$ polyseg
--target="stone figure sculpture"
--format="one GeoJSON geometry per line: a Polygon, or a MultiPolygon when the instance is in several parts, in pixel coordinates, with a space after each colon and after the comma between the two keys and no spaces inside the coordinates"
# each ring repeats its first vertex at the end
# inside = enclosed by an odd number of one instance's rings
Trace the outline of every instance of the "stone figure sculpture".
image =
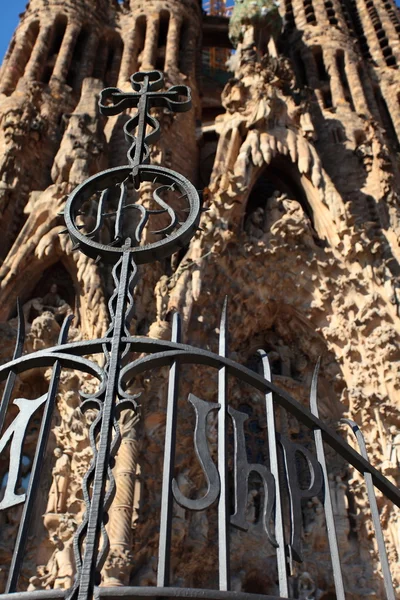
{"type": "Polygon", "coordinates": [[[387,451],[388,459],[391,463],[397,467],[400,465],[400,432],[395,425],[389,428],[390,438],[390,442],[389,440],[387,451]]]}
{"type": "Polygon", "coordinates": [[[73,534],[76,529],[76,522],[67,516],[64,516],[60,521],[57,530],[53,535],[51,540],[55,545],[55,549],[46,566],[38,567],[38,575],[31,577],[28,589],[28,591],[33,591],[39,589],[62,589],[66,590],[70,588],[73,582],[75,571],[75,566],[73,548],[73,534]]]}
{"type": "Polygon", "coordinates": [[[70,458],[68,454],[64,452],[61,448],[56,447],[54,451],[54,455],[57,459],[54,467],[52,471],[53,479],[49,494],[49,499],[46,511],[46,513],[65,513],[68,487],[71,470],[70,458]]]}
{"type": "Polygon", "coordinates": [[[317,600],[319,596],[316,595],[317,588],[309,572],[303,572],[300,576],[298,580],[298,600],[317,600]]]}

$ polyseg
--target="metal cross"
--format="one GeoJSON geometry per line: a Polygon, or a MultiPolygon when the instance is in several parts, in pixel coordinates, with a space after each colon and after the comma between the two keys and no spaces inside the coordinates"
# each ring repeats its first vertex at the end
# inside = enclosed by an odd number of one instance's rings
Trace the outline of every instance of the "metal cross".
{"type": "Polygon", "coordinates": [[[128,152],[128,158],[133,168],[133,174],[136,175],[139,165],[149,163],[149,151],[148,144],[154,143],[159,139],[160,131],[160,126],[157,120],[149,114],[149,109],[157,107],[165,107],[174,112],[187,112],[192,106],[190,88],[183,85],[173,86],[168,91],[158,92],[164,85],[164,75],[158,71],[136,73],[130,77],[130,81],[135,93],[124,92],[117,88],[107,88],[101,92],[99,103],[100,111],[103,115],[110,116],[116,115],[127,109],[137,107],[138,111],[135,116],[126,123],[124,130],[126,139],[133,142],[128,152]],[[146,135],[146,126],[152,127],[153,131],[146,135]],[[136,127],[138,129],[136,138],[131,134],[136,127]]]}

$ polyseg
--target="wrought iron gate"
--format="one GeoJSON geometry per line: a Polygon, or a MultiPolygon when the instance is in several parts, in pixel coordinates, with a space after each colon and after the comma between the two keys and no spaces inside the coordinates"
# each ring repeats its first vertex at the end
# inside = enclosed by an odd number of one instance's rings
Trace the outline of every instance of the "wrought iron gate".
{"type": "MultiPolygon", "coordinates": [[[[107,170],[88,179],[71,194],[65,209],[66,230],[77,249],[96,260],[100,259],[113,265],[114,292],[109,302],[111,324],[103,339],[68,343],[69,317],[63,323],[57,347],[23,356],[24,322],[20,305],[18,338],[13,360],[0,368],[0,379],[6,383],[0,408],[0,432],[3,430],[17,374],[39,367],[52,367],[52,375],[48,392],[36,400],[13,399],[20,412],[0,438],[0,452],[10,443],[9,476],[0,509],[5,510],[23,502],[23,511],[5,594],[0,597],[30,598],[31,592],[16,591],[49,435],[61,371],[64,367],[90,374],[99,381],[97,392],[89,397],[82,394],[81,410],[94,409],[98,412],[89,433],[93,456],[90,468],[83,479],[83,495],[86,511],[75,537],[76,578],[67,595],[68,600],[89,600],[93,595],[110,598],[178,597],[222,600],[239,596],[230,590],[230,526],[246,530],[246,508],[249,476],[253,471],[260,477],[264,490],[262,518],[264,533],[275,548],[280,598],[289,598],[288,578],[291,561],[301,561],[302,501],[320,494],[323,498],[336,594],[339,600],[345,597],[324,446],[328,445],[364,476],[376,535],[387,599],[395,599],[374,490],[374,485],[390,500],[400,508],[400,491],[369,463],[362,434],[355,422],[347,421],[356,436],[360,450],[359,454],[319,418],[317,400],[318,364],[315,370],[308,409],[272,383],[268,355],[260,349],[261,375],[229,359],[227,343],[227,302],[222,309],[218,354],[186,345],[181,341],[180,315],[174,314],[171,341],[130,336],[129,321],[133,303],[132,291],[137,279],[137,266],[168,257],[188,244],[198,227],[202,208],[197,192],[186,179],[174,171],[149,164],[149,144],[159,139],[160,125],[148,111],[155,107],[164,107],[174,112],[188,111],[191,106],[190,90],[185,86],[174,86],[163,93],[163,75],[157,71],[137,73],[130,78],[134,92],[130,94],[111,87],[102,91],[99,104],[102,115],[116,115],[128,108],[137,107],[137,114],[126,123],[124,130],[131,147],[128,152],[129,165],[107,170]],[[99,587],[102,570],[109,548],[106,526],[107,514],[115,493],[112,465],[120,440],[118,421],[120,414],[128,408],[138,411],[137,397],[128,391],[138,375],[160,367],[169,368],[157,577],[157,587],[138,587],[107,588],[99,587]],[[218,556],[219,590],[170,587],[171,527],[174,501],[188,511],[203,511],[216,504],[218,512],[218,556]],[[186,498],[174,477],[177,430],[178,395],[180,370],[184,364],[206,365],[217,372],[218,400],[212,404],[190,393],[188,400],[197,415],[193,444],[208,486],[203,498],[186,498]],[[244,432],[245,415],[229,405],[227,381],[229,375],[264,394],[267,436],[264,442],[268,450],[269,464],[248,463],[244,432]],[[16,486],[21,466],[24,439],[30,419],[40,407],[44,408],[27,494],[17,493],[16,486]],[[278,405],[290,413],[314,435],[316,453],[277,432],[274,410],[278,405]],[[206,433],[207,416],[217,412],[218,430],[218,456],[216,465],[211,456],[206,433]],[[137,200],[139,186],[144,183],[151,189],[155,208],[147,208],[137,200]],[[301,486],[295,460],[299,455],[308,468],[308,484],[301,486]],[[230,487],[228,429],[233,426],[233,492],[230,487]],[[93,228],[88,232],[80,222],[80,216],[89,208],[94,216],[93,228]],[[288,495],[290,536],[285,533],[285,516],[282,506],[283,489],[288,495]],[[140,244],[145,227],[150,236],[161,236],[159,241],[140,244]],[[104,223],[114,232],[104,244],[104,223]],[[150,232],[149,224],[153,218],[163,225],[150,232]],[[280,466],[284,462],[284,482],[280,466]]],[[[34,598],[57,598],[65,595],[62,590],[45,590],[33,593],[34,598]]],[[[265,600],[273,596],[240,593],[242,600],[257,598],[265,600]]]]}

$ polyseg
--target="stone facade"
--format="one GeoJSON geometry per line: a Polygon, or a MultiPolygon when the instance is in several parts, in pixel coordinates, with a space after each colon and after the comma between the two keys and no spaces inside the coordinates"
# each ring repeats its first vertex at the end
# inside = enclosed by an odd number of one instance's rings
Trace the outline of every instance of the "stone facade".
{"type": "MultiPolygon", "coordinates": [[[[167,340],[171,334],[170,314],[178,310],[183,317],[185,340],[201,347],[214,344],[224,297],[228,293],[232,357],[249,365],[257,347],[266,349],[273,367],[275,383],[306,404],[314,364],[321,357],[320,411],[333,428],[347,414],[362,426],[372,462],[399,486],[400,444],[400,266],[399,142],[400,138],[400,16],[393,0],[287,0],[283,2],[236,0],[230,32],[237,49],[228,62],[232,75],[224,88],[201,77],[203,14],[197,0],[31,0],[13,37],[0,74],[0,256],[1,361],[10,360],[16,332],[16,299],[21,298],[28,327],[27,350],[36,350],[56,343],[64,315],[75,313],[71,337],[77,340],[103,336],[109,324],[107,302],[113,285],[109,269],[74,251],[60,216],[69,192],[86,178],[103,169],[125,164],[126,145],[123,136],[124,115],[106,120],[97,112],[98,93],[108,85],[130,90],[129,76],[137,70],[163,69],[168,86],[181,83],[192,86],[194,109],[183,116],[159,111],[164,134],[161,143],[152,149],[152,161],[179,171],[204,190],[205,212],[199,230],[189,247],[164,264],[143,268],[136,292],[132,333],[167,340]]],[[[143,378],[136,386],[146,400],[139,423],[133,414],[125,414],[115,469],[117,489],[108,524],[111,550],[103,571],[103,585],[154,585],[167,374],[161,370],[156,380],[143,378]]],[[[79,388],[90,392],[92,382],[72,372],[64,372],[43,482],[20,589],[68,589],[73,579],[72,537],[84,513],[80,481],[92,458],[86,429],[95,416],[79,412],[79,388]]],[[[347,596],[350,600],[384,597],[373,532],[361,476],[338,459],[332,459],[330,476],[347,596]]],[[[216,581],[215,515],[188,512],[175,506],[172,566],[176,585],[211,587],[216,581]]],[[[303,508],[304,563],[294,565],[290,580],[292,598],[328,600],[334,596],[321,500],[313,497],[303,508]]],[[[233,590],[277,595],[275,553],[257,525],[255,491],[249,499],[249,532],[231,532],[233,590]]],[[[190,451],[191,415],[186,407],[188,422],[181,422],[178,455],[180,489],[188,495],[205,486],[190,451]]],[[[400,511],[378,493],[378,503],[386,538],[395,586],[400,594],[400,511]]],[[[6,576],[21,508],[3,514],[0,546],[2,579],[6,576]]],[[[203,369],[184,373],[182,398],[191,392],[209,401],[215,400],[212,378],[203,369]]],[[[38,369],[18,378],[18,393],[29,398],[43,394],[49,374],[38,369]]],[[[305,434],[294,419],[280,414],[280,429],[295,440],[305,434]]],[[[232,388],[232,402],[240,406],[252,401],[248,389],[232,388]]],[[[215,454],[216,425],[211,423],[209,444],[215,454]]],[[[27,463],[35,445],[33,433],[26,442],[27,463]]],[[[262,429],[262,414],[255,414],[255,431],[262,429]]],[[[250,442],[257,447],[257,433],[250,442]]]]}

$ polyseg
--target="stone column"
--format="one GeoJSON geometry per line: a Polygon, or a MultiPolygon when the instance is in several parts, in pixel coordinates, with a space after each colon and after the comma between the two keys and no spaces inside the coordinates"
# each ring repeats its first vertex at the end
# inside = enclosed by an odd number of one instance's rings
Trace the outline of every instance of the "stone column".
{"type": "Polygon", "coordinates": [[[397,63],[400,64],[400,44],[399,35],[395,28],[395,27],[382,3],[380,0],[376,0],[375,6],[379,15],[382,25],[386,32],[389,42],[389,44],[396,58],[397,63]]]}
{"type": "Polygon", "coordinates": [[[23,76],[25,68],[30,58],[31,54],[39,33],[40,26],[39,21],[35,20],[27,24],[23,29],[19,29],[14,36],[6,55],[0,73],[0,81],[1,79],[0,90],[1,93],[12,93],[18,83],[19,79],[23,76]]]}
{"type": "Polygon", "coordinates": [[[166,47],[165,66],[165,71],[173,70],[178,68],[179,59],[180,39],[181,32],[182,20],[171,14],[169,25],[167,43],[166,47]]]}
{"type": "Polygon", "coordinates": [[[153,69],[155,65],[156,56],[158,43],[159,25],[159,16],[154,15],[154,18],[149,18],[147,21],[147,29],[146,34],[145,45],[143,53],[143,58],[141,68],[144,70],[153,69]]]}
{"type": "Polygon", "coordinates": [[[358,0],[356,3],[359,16],[370,51],[372,58],[381,66],[386,66],[386,62],[383,55],[381,47],[380,47],[372,21],[371,16],[367,8],[364,0],[358,0]]]}
{"type": "Polygon", "coordinates": [[[35,80],[39,78],[44,68],[47,57],[49,45],[52,35],[53,25],[49,25],[42,28],[36,41],[30,58],[25,70],[25,77],[30,80],[35,80]]]}
{"type": "Polygon", "coordinates": [[[136,471],[139,446],[135,431],[136,419],[134,415],[124,415],[125,422],[121,424],[122,441],[116,457],[116,462],[113,471],[116,488],[116,494],[109,512],[109,520],[107,526],[110,544],[110,551],[104,569],[104,585],[121,586],[129,584],[129,565],[131,561],[132,539],[132,520],[134,505],[136,471]]]}
{"type": "Polygon", "coordinates": [[[15,46],[9,58],[5,63],[0,85],[0,93],[11,93],[15,88],[22,73],[22,63],[27,62],[23,60],[28,51],[25,45],[20,44],[15,46]]]}
{"type": "Polygon", "coordinates": [[[80,31],[80,27],[73,23],[69,23],[67,27],[61,45],[53,71],[52,76],[62,82],[65,82],[71,62],[76,42],[80,31]]]}
{"type": "Polygon", "coordinates": [[[398,98],[397,93],[393,93],[393,88],[389,85],[387,85],[385,81],[382,81],[381,88],[382,96],[386,103],[393,126],[396,134],[397,140],[400,144],[400,110],[398,98]]]}
{"type": "Polygon", "coordinates": [[[329,22],[328,16],[323,2],[318,2],[311,1],[311,5],[312,5],[317,23],[319,25],[323,27],[326,26],[331,26],[329,22]]]}
{"type": "Polygon", "coordinates": [[[345,70],[349,86],[355,109],[357,113],[366,115],[370,114],[369,108],[362,84],[358,73],[356,60],[352,60],[348,53],[345,53],[345,70]]]}
{"type": "Polygon", "coordinates": [[[343,31],[348,33],[348,28],[346,19],[343,13],[343,11],[341,3],[337,0],[332,0],[336,18],[337,18],[339,24],[343,30],[343,31]]]}
{"type": "Polygon", "coordinates": [[[79,75],[77,79],[77,87],[80,88],[84,79],[87,77],[91,77],[93,73],[94,65],[99,43],[98,36],[96,32],[91,32],[87,41],[85,52],[85,56],[83,61],[81,61],[79,75]]]}
{"type": "Polygon", "coordinates": [[[305,14],[304,7],[302,0],[293,0],[293,13],[295,22],[297,29],[302,30],[303,30],[307,23],[305,14]]]}
{"type": "Polygon", "coordinates": [[[340,77],[339,71],[337,66],[335,52],[323,48],[323,58],[326,70],[330,77],[330,86],[332,98],[332,103],[334,107],[345,104],[345,97],[343,87],[341,82],[340,77]]]}
{"type": "Polygon", "coordinates": [[[129,78],[137,69],[138,42],[135,28],[130,34],[124,46],[124,50],[122,56],[120,71],[119,76],[119,81],[118,85],[120,86],[129,80],[129,78]]]}

